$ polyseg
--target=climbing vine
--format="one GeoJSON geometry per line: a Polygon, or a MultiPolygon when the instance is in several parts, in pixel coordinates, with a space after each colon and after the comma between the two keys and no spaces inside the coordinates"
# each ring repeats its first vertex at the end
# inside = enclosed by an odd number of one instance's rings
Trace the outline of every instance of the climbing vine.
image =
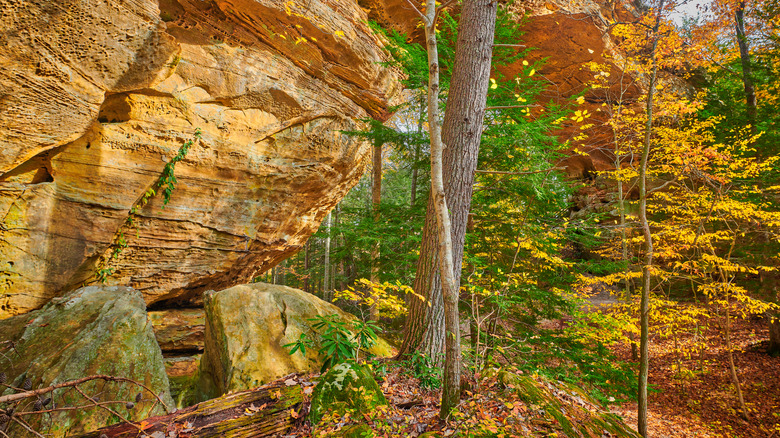
{"type": "Polygon", "coordinates": [[[112,261],[117,259],[122,252],[128,245],[124,231],[126,227],[134,227],[138,238],[138,228],[135,222],[139,210],[146,206],[152,198],[161,192],[163,201],[162,209],[168,204],[178,181],[175,175],[175,167],[177,163],[184,159],[195,142],[201,140],[202,136],[200,128],[195,128],[194,139],[188,140],[182,144],[177,153],[164,167],[158,180],[147,189],[137,202],[133,204],[125,220],[116,232],[111,244],[108,256],[104,254],[98,262],[95,274],[97,281],[104,284],[109,277],[116,271],[111,265],[112,261]]]}

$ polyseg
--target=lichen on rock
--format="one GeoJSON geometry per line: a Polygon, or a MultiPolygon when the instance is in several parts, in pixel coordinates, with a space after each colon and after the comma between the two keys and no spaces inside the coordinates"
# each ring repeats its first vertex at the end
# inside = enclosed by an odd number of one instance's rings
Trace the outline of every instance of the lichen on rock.
{"type": "MultiPolygon", "coordinates": [[[[352,322],[356,318],[337,307],[303,291],[283,286],[260,283],[252,284],[235,286],[218,292],[207,292],[204,299],[206,317],[205,350],[200,363],[199,376],[201,399],[213,398],[229,392],[249,389],[264,384],[291,373],[319,371],[324,361],[323,357],[314,350],[308,350],[305,356],[299,352],[291,355],[289,349],[283,346],[298,340],[301,334],[310,332],[310,320],[316,316],[339,314],[341,321],[352,322]]],[[[379,339],[377,343],[368,351],[376,356],[385,357],[392,355],[393,350],[386,341],[379,339]]]]}
{"type": "Polygon", "coordinates": [[[367,368],[352,361],[347,361],[334,366],[322,376],[313,393],[310,412],[310,419],[313,424],[317,424],[327,415],[343,415],[349,413],[358,417],[363,413],[370,413],[378,406],[387,405],[387,400],[370,372],[367,368]]]}
{"type": "MultiPolygon", "coordinates": [[[[155,395],[159,395],[169,408],[173,406],[160,348],[155,339],[146,312],[145,304],[139,291],[123,287],[104,287],[90,286],[55,299],[41,309],[28,314],[0,321],[0,331],[3,335],[3,341],[11,342],[12,350],[0,351],[0,367],[7,375],[11,386],[20,388],[28,378],[31,388],[40,388],[93,375],[105,375],[130,379],[145,385],[152,390],[153,394],[131,383],[106,382],[97,380],[80,385],[80,389],[86,394],[104,401],[119,400],[123,403],[109,405],[125,417],[134,420],[164,413],[166,408],[157,404],[155,395]],[[124,401],[135,401],[137,393],[141,393],[141,401],[135,402],[132,408],[125,408],[124,401]]],[[[32,415],[26,417],[41,434],[53,437],[70,436],[121,421],[120,419],[95,407],[84,407],[79,409],[58,411],[45,415],[32,415]]],[[[76,407],[91,404],[81,395],[72,389],[64,388],[52,392],[52,401],[60,407],[76,407]]],[[[27,436],[25,430],[14,427],[5,432],[15,437],[27,436]]],[[[12,393],[7,387],[3,394],[12,393]]]]}

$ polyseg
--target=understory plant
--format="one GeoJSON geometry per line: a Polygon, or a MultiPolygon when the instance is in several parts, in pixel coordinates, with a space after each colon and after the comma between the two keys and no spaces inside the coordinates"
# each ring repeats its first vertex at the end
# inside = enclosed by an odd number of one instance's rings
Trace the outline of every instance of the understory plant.
{"type": "Polygon", "coordinates": [[[376,344],[378,327],[374,322],[357,320],[349,322],[340,320],[338,315],[319,315],[307,320],[311,323],[309,335],[302,333],[297,341],[283,345],[290,350],[291,355],[300,350],[305,357],[307,349],[317,348],[318,353],[324,357],[321,373],[337,364],[350,360],[358,360],[361,354],[376,344]]]}

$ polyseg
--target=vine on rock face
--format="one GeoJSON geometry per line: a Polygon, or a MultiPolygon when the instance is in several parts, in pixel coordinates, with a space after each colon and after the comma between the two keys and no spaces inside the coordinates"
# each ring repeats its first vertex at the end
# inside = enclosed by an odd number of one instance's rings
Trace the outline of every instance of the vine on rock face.
{"type": "Polygon", "coordinates": [[[97,281],[102,284],[116,271],[110,266],[111,262],[119,257],[121,253],[128,245],[124,232],[124,227],[135,227],[138,237],[138,228],[134,221],[138,214],[139,210],[145,206],[158,192],[162,191],[163,203],[162,209],[168,204],[178,181],[174,173],[176,164],[185,158],[190,149],[195,142],[201,140],[202,134],[200,128],[195,128],[194,139],[188,140],[182,144],[177,153],[164,167],[158,180],[144,192],[140,199],[133,204],[126,219],[118,229],[110,246],[111,250],[108,256],[103,255],[98,262],[95,274],[97,281]]]}

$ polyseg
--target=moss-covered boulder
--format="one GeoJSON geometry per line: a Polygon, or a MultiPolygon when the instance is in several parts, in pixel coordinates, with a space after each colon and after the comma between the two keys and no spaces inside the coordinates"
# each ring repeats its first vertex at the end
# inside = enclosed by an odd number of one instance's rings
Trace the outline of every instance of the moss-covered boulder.
{"type": "MultiPolygon", "coordinates": [[[[342,321],[354,321],[355,317],[324,301],[311,294],[289,287],[260,283],[236,286],[219,292],[209,291],[204,296],[204,305],[206,316],[205,349],[200,363],[199,376],[200,400],[213,398],[229,392],[245,390],[259,386],[291,373],[300,372],[319,371],[325,359],[317,353],[317,348],[306,350],[306,356],[299,351],[292,355],[284,345],[297,341],[302,333],[307,333],[311,338],[310,319],[316,316],[338,315],[342,321]]],[[[380,340],[369,352],[380,357],[391,356],[394,352],[387,342],[380,340]]]]}
{"type": "MultiPolygon", "coordinates": [[[[154,402],[157,393],[168,406],[172,405],[166,373],[160,348],[155,339],[146,311],[145,303],[140,292],[126,287],[106,287],[92,286],[79,289],[65,296],[56,298],[39,310],[0,321],[0,341],[9,341],[0,345],[0,371],[6,374],[9,385],[18,388],[42,388],[92,375],[106,375],[131,379],[148,387],[154,395],[134,384],[96,380],[79,385],[79,390],[99,401],[135,401],[137,394],[141,392],[140,401],[131,406],[122,402],[108,405],[117,413],[132,420],[165,413],[165,408],[154,402]]],[[[92,430],[121,421],[118,417],[96,408],[72,409],[44,415],[29,415],[24,418],[46,437],[65,437],[92,430]]],[[[64,388],[47,395],[57,407],[82,406],[89,403],[74,389],[64,388]]],[[[29,433],[12,423],[6,435],[16,437],[26,437],[29,433]]],[[[35,410],[31,399],[16,405],[16,412],[35,410]]],[[[4,395],[12,393],[12,389],[5,389],[4,395]]]]}
{"type": "Polygon", "coordinates": [[[342,415],[350,411],[354,416],[373,411],[377,406],[387,405],[387,401],[380,388],[367,368],[354,362],[350,361],[337,364],[324,374],[315,388],[312,397],[310,412],[310,419],[314,424],[319,423],[326,414],[342,415]]]}

